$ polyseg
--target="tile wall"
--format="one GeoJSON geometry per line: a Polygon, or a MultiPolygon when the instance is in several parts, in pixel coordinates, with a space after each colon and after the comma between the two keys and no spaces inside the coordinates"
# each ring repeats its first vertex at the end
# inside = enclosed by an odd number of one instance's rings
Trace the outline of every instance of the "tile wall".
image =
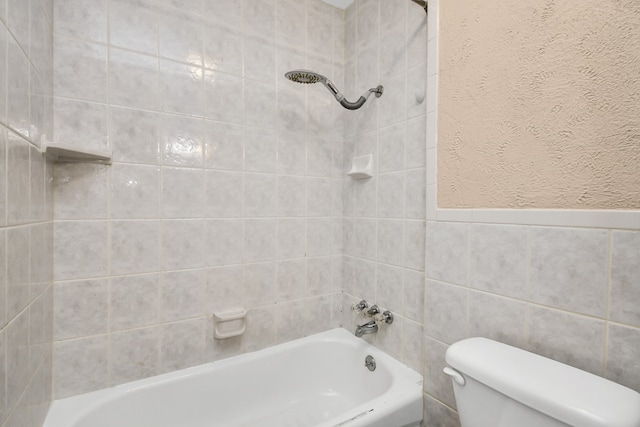
{"type": "Polygon", "coordinates": [[[406,0],[359,0],[347,9],[345,17],[346,38],[345,65],[346,93],[358,96],[369,88],[382,84],[385,90],[381,99],[371,98],[363,108],[347,115],[345,130],[345,172],[349,170],[353,156],[373,154],[375,172],[373,178],[360,180],[345,178],[344,237],[344,283],[343,326],[350,330],[367,320],[352,313],[349,306],[363,298],[391,311],[396,318],[392,324],[365,338],[418,371],[422,372],[424,316],[425,194],[426,63],[427,19],[421,8],[406,0]]]}
{"type": "Polygon", "coordinates": [[[51,138],[52,111],[52,0],[0,0],[0,426],[42,426],[51,399],[53,287],[52,165],[40,154],[40,141],[51,138]]]}
{"type": "Polygon", "coordinates": [[[113,165],[57,164],[55,172],[55,265],[54,396],[59,399],[260,348],[328,329],[340,323],[342,256],[343,110],[323,87],[298,85],[283,78],[285,71],[298,68],[312,68],[344,86],[344,13],[318,0],[211,0],[205,1],[145,0],[68,0],[55,2],[54,77],[56,141],[113,150],[113,165]],[[240,338],[216,342],[212,337],[212,313],[238,307],[248,309],[247,333],[240,338]]]}
{"type": "Polygon", "coordinates": [[[63,397],[267,346],[338,325],[351,329],[364,320],[351,314],[349,306],[362,298],[395,312],[394,325],[366,338],[425,375],[425,419],[428,426],[458,426],[449,379],[441,374],[445,349],[454,341],[474,334],[495,338],[583,368],[639,389],[640,315],[637,308],[640,241],[637,230],[572,228],[437,221],[435,205],[425,207],[425,184],[430,191],[435,181],[435,137],[425,142],[425,128],[436,131],[436,92],[426,93],[426,82],[437,74],[435,49],[425,50],[437,42],[437,1],[430,0],[429,28],[422,10],[407,0],[358,0],[343,13],[320,2],[215,0],[179,2],[168,0],[68,0],[57,3],[55,45],[56,139],[61,142],[112,148],[114,165],[61,165],[55,173],[55,397],[63,397]],[[281,78],[286,70],[305,67],[328,75],[351,101],[369,88],[382,83],[386,93],[355,112],[344,112],[322,86],[298,86],[281,78]],[[218,342],[211,339],[211,312],[242,305],[250,310],[248,334],[238,341],[218,342]],[[375,177],[360,182],[343,177],[354,155],[374,154],[375,177]]]}
{"type": "MultiPolygon", "coordinates": [[[[636,230],[620,230],[430,221],[427,225],[427,270],[425,317],[425,382],[429,400],[434,399],[455,410],[455,400],[450,382],[441,372],[447,347],[455,341],[472,336],[483,336],[525,349],[610,379],[640,392],[640,309],[637,303],[640,297],[640,232],[636,230]]],[[[440,403],[431,400],[427,407],[440,403]]],[[[434,425],[439,425],[435,419],[430,417],[434,425]]]]}

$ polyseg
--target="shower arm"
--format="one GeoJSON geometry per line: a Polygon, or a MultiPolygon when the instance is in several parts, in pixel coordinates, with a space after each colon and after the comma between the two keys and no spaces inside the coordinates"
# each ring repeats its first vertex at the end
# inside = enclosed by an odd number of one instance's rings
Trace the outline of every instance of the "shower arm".
{"type": "Polygon", "coordinates": [[[422,7],[427,14],[428,14],[428,4],[427,0],[410,0],[413,2],[417,4],[422,7]]]}
{"type": "Polygon", "coordinates": [[[370,89],[361,96],[357,101],[353,102],[346,100],[344,96],[336,87],[330,80],[326,79],[321,81],[327,89],[331,92],[339,103],[345,108],[351,110],[355,110],[360,108],[367,100],[372,93],[378,98],[382,96],[384,89],[382,85],[370,89]]]}

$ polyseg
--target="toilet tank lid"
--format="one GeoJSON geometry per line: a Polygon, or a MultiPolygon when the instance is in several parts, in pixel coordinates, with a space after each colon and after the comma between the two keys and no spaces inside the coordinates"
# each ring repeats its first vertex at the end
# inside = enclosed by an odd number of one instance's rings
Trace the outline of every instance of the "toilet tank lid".
{"type": "Polygon", "coordinates": [[[504,344],[483,338],[469,338],[451,345],[446,353],[446,361],[452,368],[517,401],[549,416],[572,426],[591,427],[640,427],[640,394],[626,387],[592,374],[544,357],[504,344]]]}

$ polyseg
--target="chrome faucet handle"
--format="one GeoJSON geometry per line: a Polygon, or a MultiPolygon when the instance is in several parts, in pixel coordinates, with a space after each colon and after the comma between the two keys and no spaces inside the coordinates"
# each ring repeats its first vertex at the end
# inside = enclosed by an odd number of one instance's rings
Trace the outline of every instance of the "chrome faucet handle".
{"type": "Polygon", "coordinates": [[[382,313],[379,313],[375,315],[375,320],[378,325],[386,324],[390,324],[393,323],[394,318],[392,313],[388,310],[387,310],[382,313]]]}
{"type": "Polygon", "coordinates": [[[367,308],[368,308],[368,304],[365,300],[361,300],[360,302],[351,306],[351,310],[355,312],[361,312],[367,308]]]}
{"type": "Polygon", "coordinates": [[[366,316],[369,317],[374,317],[380,313],[380,310],[378,306],[376,305],[374,305],[366,311],[366,316]]]}

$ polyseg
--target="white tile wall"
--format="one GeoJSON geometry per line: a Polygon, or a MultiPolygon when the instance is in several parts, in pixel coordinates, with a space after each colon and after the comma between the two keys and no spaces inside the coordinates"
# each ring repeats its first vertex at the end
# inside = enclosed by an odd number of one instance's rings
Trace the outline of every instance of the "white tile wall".
{"type": "MultiPolygon", "coordinates": [[[[549,227],[522,225],[428,221],[427,227],[427,282],[425,302],[425,349],[431,345],[446,346],[466,337],[483,336],[513,345],[611,379],[635,390],[640,390],[639,378],[635,373],[640,348],[638,344],[638,304],[632,304],[638,264],[633,248],[640,231],[549,227]]],[[[438,407],[427,418],[435,427],[456,414],[442,415],[447,406],[455,409],[450,381],[442,381],[442,375],[434,370],[428,372],[425,401],[428,408],[438,407]]],[[[442,357],[435,357],[426,364],[435,363],[444,367],[442,357]]]]}
{"type": "MultiPolygon", "coordinates": [[[[282,76],[289,69],[314,67],[343,87],[343,41],[344,13],[319,1],[166,1],[76,0],[56,3],[55,62],[56,141],[98,147],[108,146],[113,152],[113,165],[60,164],[56,166],[55,278],[56,282],[54,391],[57,398],[64,397],[256,349],[338,325],[342,318],[331,313],[341,300],[342,244],[342,109],[323,88],[298,86],[282,76]],[[212,340],[212,312],[238,307],[249,309],[248,333],[241,338],[222,343],[212,340]]],[[[28,164],[28,151],[13,151],[11,155],[28,164]]]]}
{"type": "MultiPolygon", "coordinates": [[[[368,339],[425,375],[425,426],[458,426],[450,380],[441,373],[448,344],[476,334],[507,342],[597,373],[638,390],[639,314],[637,306],[638,232],[632,218],[612,231],[606,215],[565,228],[548,227],[544,213],[516,214],[487,211],[441,211],[435,207],[437,111],[437,56],[434,47],[437,42],[437,0],[431,0],[429,18],[407,0],[358,0],[343,13],[317,0],[278,0],[259,2],[238,0],[174,1],[69,0],[56,3],[56,140],[92,146],[109,146],[114,152],[113,166],[69,165],[56,167],[56,299],[54,391],[59,398],[260,348],[339,325],[351,329],[363,321],[348,310],[361,297],[394,311],[396,322],[368,339]],[[319,85],[306,87],[286,81],[282,73],[294,68],[310,68],[329,76],[350,100],[380,83],[386,93],[355,112],[344,112],[319,85]],[[213,341],[211,312],[239,306],[250,308],[246,336],[225,341],[213,341]],[[375,177],[360,182],[343,177],[354,155],[374,154],[375,177]],[[70,79],[65,67],[86,70],[82,78],[70,79]]],[[[16,132],[24,131],[20,118],[29,113],[20,69],[29,66],[17,53],[19,35],[0,31],[6,56],[16,55],[12,80],[16,102],[8,111],[16,132]]],[[[33,156],[9,133],[9,178],[24,183],[25,170],[10,165],[30,162],[33,156]]],[[[7,221],[26,216],[24,191],[8,188],[7,221]]],[[[0,347],[14,339],[1,330],[0,347]]],[[[20,241],[19,231],[10,232],[12,241],[20,241]]]]}
{"type": "Polygon", "coordinates": [[[422,343],[424,299],[425,173],[424,148],[427,104],[416,99],[415,92],[423,90],[426,74],[421,76],[422,88],[415,84],[413,75],[426,68],[426,16],[406,0],[359,0],[346,10],[345,81],[347,99],[355,98],[369,88],[382,84],[386,90],[381,98],[371,97],[362,109],[348,113],[346,117],[344,169],[349,170],[353,156],[373,154],[375,174],[374,178],[363,180],[344,179],[344,281],[343,326],[349,330],[366,319],[351,316],[350,305],[363,298],[393,311],[395,322],[370,340],[422,373],[423,347],[422,343]]]}
{"type": "Polygon", "coordinates": [[[52,0],[1,0],[0,5],[0,355],[0,425],[38,427],[42,425],[51,400],[53,293],[53,245],[52,166],[39,152],[41,141],[52,139],[52,89],[54,84],[52,73],[52,0]]]}

